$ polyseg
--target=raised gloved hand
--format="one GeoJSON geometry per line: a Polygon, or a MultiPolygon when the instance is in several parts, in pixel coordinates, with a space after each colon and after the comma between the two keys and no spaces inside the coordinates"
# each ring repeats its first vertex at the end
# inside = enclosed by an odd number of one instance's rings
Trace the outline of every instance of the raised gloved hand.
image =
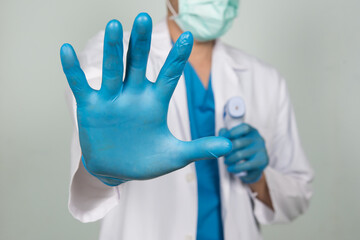
{"type": "Polygon", "coordinates": [[[151,37],[152,23],[150,16],[145,13],[140,13],[135,19],[130,39],[125,76],[123,82],[123,56],[122,27],[119,21],[113,20],[107,24],[105,32],[103,58],[102,84],[100,90],[94,90],[88,84],[72,46],[68,44],[63,45],[60,52],[63,69],[76,100],[80,143],[84,165],[88,171],[107,185],[114,186],[129,180],[141,180],[154,178],[181,168],[196,160],[209,159],[226,154],[231,150],[231,143],[228,139],[220,137],[210,137],[188,142],[180,141],[172,135],[167,126],[167,116],[169,102],[192,48],[193,40],[191,33],[187,31],[181,35],[170,52],[154,84],[145,77],[151,37]]]}
{"type": "Polygon", "coordinates": [[[219,135],[227,138],[231,140],[233,145],[233,149],[230,153],[226,155],[225,159],[225,163],[228,167],[228,171],[232,173],[237,174],[243,172],[248,173],[244,176],[241,176],[240,179],[245,183],[250,184],[259,181],[262,175],[263,171],[267,166],[269,161],[267,152],[264,140],[261,136],[257,130],[248,124],[243,123],[235,127],[230,130],[224,128],[220,130],[219,135]]]}

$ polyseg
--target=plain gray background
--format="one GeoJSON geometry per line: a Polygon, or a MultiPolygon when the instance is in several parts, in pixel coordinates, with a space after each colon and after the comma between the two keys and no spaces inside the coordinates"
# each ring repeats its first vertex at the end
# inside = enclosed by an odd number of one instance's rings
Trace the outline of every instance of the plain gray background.
{"type": "MultiPolygon", "coordinates": [[[[98,223],[82,224],[72,219],[67,209],[69,174],[69,150],[72,127],[64,96],[66,81],[61,69],[59,58],[59,49],[62,43],[70,41],[79,52],[89,38],[105,27],[107,21],[117,17],[128,31],[137,12],[147,11],[156,23],[165,16],[165,0],[64,0],[60,1],[50,0],[0,0],[0,7],[0,202],[0,240],[27,239],[97,239],[98,223]]],[[[316,172],[316,179],[314,183],[315,194],[309,211],[293,223],[285,225],[268,226],[263,228],[265,239],[281,240],[326,239],[357,239],[357,225],[360,218],[359,170],[360,164],[359,129],[360,117],[359,107],[360,71],[360,0],[303,0],[299,1],[279,0],[242,0],[239,15],[230,32],[224,37],[225,41],[254,55],[277,68],[287,80],[293,103],[296,111],[299,130],[305,150],[316,172]]]]}

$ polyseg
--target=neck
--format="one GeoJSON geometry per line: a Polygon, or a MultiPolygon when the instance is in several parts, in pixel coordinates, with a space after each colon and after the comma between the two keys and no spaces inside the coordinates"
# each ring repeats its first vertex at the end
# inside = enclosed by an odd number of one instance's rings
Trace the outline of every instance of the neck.
{"type": "MultiPolygon", "coordinates": [[[[213,49],[215,44],[215,40],[205,42],[201,42],[194,40],[192,52],[189,58],[189,61],[197,73],[203,85],[207,88],[211,69],[211,62],[213,49]]],[[[181,28],[174,21],[170,19],[168,14],[167,20],[170,36],[174,43],[183,32],[181,28]]]]}

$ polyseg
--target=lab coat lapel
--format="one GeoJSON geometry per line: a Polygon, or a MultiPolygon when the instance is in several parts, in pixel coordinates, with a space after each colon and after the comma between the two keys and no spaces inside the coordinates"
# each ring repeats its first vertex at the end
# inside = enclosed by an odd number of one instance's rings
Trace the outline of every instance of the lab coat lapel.
{"type": "MultiPolygon", "coordinates": [[[[246,64],[242,63],[237,60],[228,52],[226,47],[222,42],[218,40],[215,45],[212,60],[212,70],[211,74],[212,78],[212,84],[215,102],[215,112],[216,134],[224,126],[223,117],[223,110],[226,103],[231,97],[238,96],[242,97],[246,100],[243,86],[251,77],[246,64]]],[[[179,139],[185,141],[190,141],[191,137],[189,119],[186,90],[184,76],[182,75],[175,90],[169,105],[168,123],[170,131],[179,139]]],[[[225,226],[231,226],[234,224],[229,224],[230,218],[228,213],[230,205],[231,189],[231,181],[235,180],[233,176],[228,173],[223,157],[218,160],[219,167],[221,191],[222,213],[224,231],[231,233],[233,229],[229,229],[225,226]]],[[[171,41],[166,21],[159,23],[155,29],[157,39],[153,39],[153,43],[160,45],[152,47],[152,51],[156,51],[157,55],[161,58],[161,63],[164,63],[169,51],[171,48],[171,41]]],[[[178,172],[193,172],[195,175],[195,165],[191,164],[178,172]]],[[[196,196],[196,184],[191,185],[192,191],[196,196]]],[[[194,212],[198,208],[194,204],[194,212]]]]}
{"type": "MultiPolygon", "coordinates": [[[[179,229],[183,229],[185,234],[195,236],[196,232],[197,214],[198,210],[197,199],[197,185],[195,164],[188,164],[190,165],[162,177],[166,183],[170,182],[169,187],[170,187],[169,191],[173,191],[176,190],[177,194],[183,198],[180,202],[178,202],[174,210],[174,214],[186,220],[179,229]]],[[[168,115],[168,128],[175,137],[183,141],[190,141],[191,137],[189,119],[185,81],[183,74],[179,80],[169,104],[168,115]]],[[[155,26],[153,35],[152,58],[157,60],[152,63],[156,65],[156,75],[158,74],[165,61],[172,46],[171,40],[166,21],[163,21],[155,26]]],[[[183,233],[177,233],[181,235],[183,233]]]]}
{"type": "MultiPolygon", "coordinates": [[[[179,80],[172,97],[169,105],[168,124],[170,131],[179,139],[185,141],[190,141],[191,139],[189,118],[188,111],[187,99],[185,82],[183,74],[179,80]]],[[[155,26],[152,42],[153,43],[152,50],[161,59],[160,63],[163,64],[164,63],[169,52],[172,47],[170,35],[167,24],[166,20],[164,20],[159,23],[155,26]]]]}
{"type": "MultiPolygon", "coordinates": [[[[241,63],[234,60],[227,51],[223,43],[218,39],[214,48],[212,60],[212,81],[215,103],[215,112],[216,134],[218,134],[219,130],[224,127],[223,116],[223,110],[226,103],[231,97],[238,96],[243,97],[244,95],[242,83],[247,77],[247,67],[241,63]]],[[[226,226],[230,195],[230,182],[232,177],[227,170],[223,156],[218,161],[219,167],[221,191],[222,215],[224,226],[226,226]]]]}

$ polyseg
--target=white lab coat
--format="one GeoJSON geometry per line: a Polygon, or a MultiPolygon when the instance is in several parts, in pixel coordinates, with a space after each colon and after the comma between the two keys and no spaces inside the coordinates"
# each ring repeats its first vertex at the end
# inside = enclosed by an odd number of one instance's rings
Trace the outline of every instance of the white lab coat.
{"type": "MultiPolygon", "coordinates": [[[[271,210],[256,198],[256,194],[251,192],[246,185],[227,171],[222,158],[218,159],[220,175],[222,217],[225,240],[251,240],[262,239],[259,224],[269,224],[290,221],[304,212],[308,207],[312,192],[310,185],[313,177],[313,173],[301,147],[293,110],[290,101],[285,82],[279,75],[277,71],[254,58],[217,40],[214,50],[212,61],[212,84],[215,102],[216,133],[224,125],[222,117],[224,105],[228,99],[234,96],[240,96],[244,99],[247,109],[245,121],[255,127],[265,139],[269,158],[269,165],[264,171],[275,211],[271,210]]],[[[90,222],[102,219],[100,240],[174,240],[195,239],[197,226],[197,183],[195,165],[191,164],[179,170],[155,179],[143,181],[131,181],[116,187],[106,186],[86,171],[80,161],[81,153],[79,142],[76,118],[76,105],[72,94],[68,88],[68,97],[72,111],[75,127],[71,151],[71,178],[69,204],[69,210],[74,217],[83,222],[90,222]]],[[[168,115],[169,130],[179,139],[187,141],[191,140],[185,83],[182,75],[171,100],[168,115]]],[[[102,51],[104,30],[90,40],[80,57],[80,61],[91,87],[99,90],[101,83],[102,51]]],[[[154,27],[151,50],[146,74],[150,80],[155,81],[171,47],[171,42],[166,22],[164,21],[154,27]]],[[[124,41],[126,50],[129,34],[125,32],[124,41]]]]}

